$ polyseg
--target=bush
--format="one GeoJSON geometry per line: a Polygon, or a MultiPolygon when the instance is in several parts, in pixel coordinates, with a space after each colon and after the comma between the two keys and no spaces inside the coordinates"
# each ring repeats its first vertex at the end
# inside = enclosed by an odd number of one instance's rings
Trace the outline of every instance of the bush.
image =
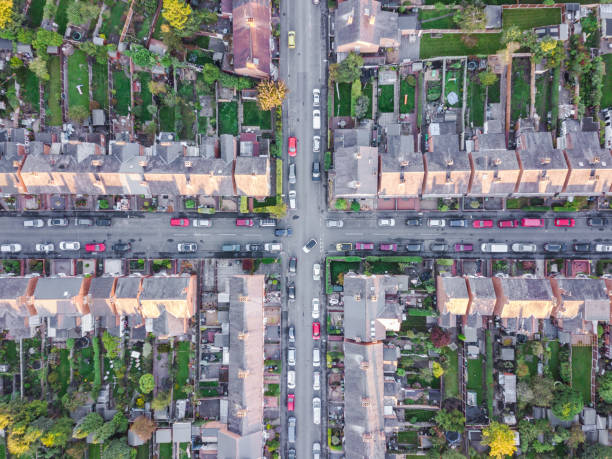
{"type": "Polygon", "coordinates": [[[416,77],[413,75],[409,75],[406,77],[406,81],[410,86],[415,87],[416,85],[416,77]]]}
{"type": "Polygon", "coordinates": [[[351,203],[351,211],[357,212],[361,210],[361,207],[358,201],[354,200],[351,203]]]}
{"type": "Polygon", "coordinates": [[[99,208],[105,210],[109,208],[109,203],[107,199],[101,199],[97,202],[99,203],[99,208]]]}
{"type": "Polygon", "coordinates": [[[335,209],[340,210],[346,210],[347,208],[347,202],[346,200],[342,198],[338,198],[335,203],[335,209]]]}

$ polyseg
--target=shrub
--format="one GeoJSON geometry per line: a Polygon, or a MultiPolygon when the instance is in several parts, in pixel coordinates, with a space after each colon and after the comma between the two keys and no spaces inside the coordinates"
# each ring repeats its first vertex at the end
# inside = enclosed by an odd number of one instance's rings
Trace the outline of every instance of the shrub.
{"type": "Polygon", "coordinates": [[[357,212],[361,210],[361,207],[358,201],[354,200],[351,203],[351,211],[357,212]]]}
{"type": "Polygon", "coordinates": [[[335,208],[338,210],[346,210],[347,208],[347,202],[346,200],[342,198],[338,198],[335,203],[335,208]]]}

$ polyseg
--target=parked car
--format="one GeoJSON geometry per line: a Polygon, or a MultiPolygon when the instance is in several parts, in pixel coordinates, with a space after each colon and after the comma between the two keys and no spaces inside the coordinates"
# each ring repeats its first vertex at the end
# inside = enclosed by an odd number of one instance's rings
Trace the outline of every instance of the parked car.
{"type": "Polygon", "coordinates": [[[380,250],[383,251],[397,251],[397,244],[395,243],[381,243],[379,247],[380,250]]]}
{"type": "Polygon", "coordinates": [[[313,298],[312,301],[312,316],[314,319],[318,319],[320,315],[320,303],[319,298],[313,298]]]}
{"type": "Polygon", "coordinates": [[[46,253],[53,252],[54,250],[54,244],[52,243],[37,243],[35,246],[35,250],[38,252],[42,252],[46,253]]]}
{"type": "Polygon", "coordinates": [[[320,367],[320,349],[318,348],[313,348],[313,366],[316,367],[320,367]]]}
{"type": "Polygon", "coordinates": [[[320,143],[321,139],[320,136],[313,136],[313,152],[317,153],[320,152],[320,143]]]}
{"type": "Polygon", "coordinates": [[[473,221],[472,226],[475,228],[489,228],[493,227],[493,220],[485,219],[486,220],[479,219],[473,221]]]}
{"type": "Polygon", "coordinates": [[[253,219],[247,218],[237,218],[236,221],[235,225],[239,227],[251,227],[255,224],[254,223],[253,219]]]}
{"type": "Polygon", "coordinates": [[[295,299],[296,291],[295,284],[292,282],[290,282],[287,287],[287,289],[288,297],[291,299],[295,299]]]}
{"type": "Polygon", "coordinates": [[[296,273],[297,267],[297,258],[295,257],[291,257],[289,261],[289,272],[292,273],[296,273]]]}
{"type": "Polygon", "coordinates": [[[290,209],[296,209],[296,194],[297,196],[296,190],[290,190],[288,194],[289,200],[289,205],[290,209]]]}
{"type": "Polygon", "coordinates": [[[280,252],[282,249],[282,244],[277,242],[273,242],[271,243],[265,243],[264,246],[264,250],[268,252],[280,252]]]}
{"type": "Polygon", "coordinates": [[[59,249],[63,251],[76,251],[80,250],[80,243],[76,241],[61,241],[59,244],[59,249]]]}
{"type": "Polygon", "coordinates": [[[312,401],[313,409],[313,421],[315,425],[319,425],[321,422],[321,399],[318,397],[314,397],[312,401]]]}
{"type": "Polygon", "coordinates": [[[246,251],[252,252],[256,252],[261,251],[263,247],[261,244],[255,243],[248,243],[250,244],[246,244],[245,247],[246,251]]]}
{"type": "Polygon", "coordinates": [[[445,227],[446,225],[446,221],[443,219],[430,218],[429,220],[428,218],[428,226],[431,227],[445,227]]]}
{"type": "Polygon", "coordinates": [[[345,225],[344,224],[343,220],[327,220],[326,223],[326,227],[329,228],[341,228],[345,225]]]}
{"type": "MultiPolygon", "coordinates": [[[[96,226],[106,227],[112,225],[112,219],[110,218],[106,218],[100,217],[102,218],[97,218],[95,222],[96,226]]],[[[188,221],[187,219],[187,225],[185,226],[188,226],[188,221]]]]}
{"type": "Polygon", "coordinates": [[[420,218],[408,218],[405,222],[406,225],[409,226],[420,226],[421,224],[422,223],[420,218]]]}
{"type": "Polygon", "coordinates": [[[320,89],[316,88],[314,89],[313,90],[313,106],[318,107],[320,104],[320,89]]]}
{"type": "Polygon", "coordinates": [[[48,226],[52,227],[56,226],[63,227],[68,226],[69,222],[70,221],[66,218],[51,218],[47,221],[48,226]]]}
{"type": "Polygon", "coordinates": [[[355,249],[358,250],[374,250],[374,243],[357,242],[356,244],[355,242],[355,249]]]}
{"type": "Polygon", "coordinates": [[[294,49],[296,45],[295,44],[295,35],[296,37],[295,31],[289,31],[288,34],[288,48],[290,49],[294,49]]]}
{"type": "Polygon", "coordinates": [[[589,226],[596,227],[602,227],[606,225],[607,223],[607,219],[602,217],[593,217],[587,219],[587,223],[589,226]]]}
{"type": "Polygon", "coordinates": [[[353,244],[349,242],[344,242],[346,243],[340,243],[336,244],[336,250],[339,251],[349,251],[353,249],[353,244]]]}
{"type": "Polygon", "coordinates": [[[596,244],[595,247],[595,251],[598,252],[612,252],[612,244],[596,244]]]}
{"type": "Polygon", "coordinates": [[[276,220],[271,218],[267,219],[260,219],[259,222],[259,226],[262,227],[276,227],[276,220]]]}
{"type": "Polygon", "coordinates": [[[319,281],[321,277],[320,275],[321,273],[321,268],[320,264],[316,263],[313,266],[313,280],[315,281],[319,281]]]}
{"type": "Polygon", "coordinates": [[[473,250],[473,245],[471,244],[464,244],[460,243],[462,244],[455,244],[454,246],[454,250],[457,252],[468,252],[473,250]]]}
{"type": "MultiPolygon", "coordinates": [[[[320,459],[321,448],[320,443],[316,442],[314,443],[313,444],[313,459],[320,459]]],[[[319,0],[314,0],[315,4],[318,4],[319,0]]]]}
{"type": "Polygon", "coordinates": [[[312,164],[312,181],[321,181],[320,165],[319,161],[314,160],[312,164]]]}
{"type": "Polygon", "coordinates": [[[290,136],[288,140],[288,155],[294,158],[297,154],[297,141],[296,137],[292,136],[290,136]]]}
{"type": "Polygon", "coordinates": [[[515,228],[519,226],[519,224],[518,220],[502,220],[498,221],[498,227],[501,228],[515,228]]]}
{"type": "Polygon", "coordinates": [[[194,242],[188,242],[184,243],[179,243],[177,244],[177,248],[178,252],[183,253],[195,253],[197,250],[197,244],[194,242]]]}
{"type": "Polygon", "coordinates": [[[296,378],[295,377],[296,373],[295,370],[289,370],[287,373],[287,387],[290,389],[295,389],[296,386],[295,381],[296,378]]]}
{"type": "Polygon", "coordinates": [[[115,243],[112,247],[112,250],[118,252],[126,252],[130,250],[131,250],[131,244],[128,242],[117,242],[119,243],[115,243]]]}
{"type": "Polygon", "coordinates": [[[573,245],[574,251],[579,252],[588,252],[591,250],[591,246],[590,243],[577,243],[573,245]]]}
{"type": "Polygon", "coordinates": [[[554,253],[563,252],[565,251],[565,244],[552,242],[550,243],[545,243],[543,247],[546,252],[554,253]]]}
{"type": "Polygon", "coordinates": [[[312,326],[312,336],[313,340],[319,340],[320,338],[320,329],[321,327],[320,322],[317,321],[313,321],[312,326]]]}
{"type": "Polygon", "coordinates": [[[466,227],[469,225],[468,224],[467,220],[463,219],[453,219],[449,220],[449,227],[466,227]]]}
{"type": "Polygon", "coordinates": [[[538,250],[536,244],[530,243],[514,243],[511,247],[512,251],[518,253],[534,253],[538,250]]]}
{"type": "Polygon", "coordinates": [[[504,253],[508,252],[508,244],[499,242],[493,242],[491,243],[482,243],[481,246],[481,251],[487,253],[504,253]]]}
{"type": "Polygon", "coordinates": [[[313,373],[313,390],[315,391],[319,391],[320,389],[320,381],[321,373],[317,371],[316,371],[314,372],[313,373]]]}
{"type": "Polygon", "coordinates": [[[520,222],[520,226],[523,227],[544,227],[545,225],[544,219],[538,218],[522,218],[520,222]]]}
{"type": "Polygon", "coordinates": [[[303,251],[306,253],[308,253],[316,246],[317,242],[315,239],[310,239],[303,247],[303,251]]]}
{"type": "Polygon", "coordinates": [[[94,223],[93,219],[87,218],[76,218],[75,221],[75,226],[92,226],[95,224],[94,223]]]}
{"type": "Polygon", "coordinates": [[[189,226],[189,219],[185,218],[172,218],[170,221],[170,225],[174,227],[185,227],[189,226]]]}
{"type": "Polygon", "coordinates": [[[556,218],[554,221],[554,225],[557,227],[574,227],[575,225],[575,219],[571,218],[556,218]]]}
{"type": "Polygon", "coordinates": [[[279,237],[288,236],[292,234],[292,228],[290,227],[282,229],[279,228],[275,229],[275,236],[279,237]]]}
{"type": "Polygon", "coordinates": [[[296,358],[295,360],[296,354],[296,349],[291,347],[289,348],[288,349],[288,364],[291,366],[295,366],[296,362],[296,358]]]}
{"type": "Polygon", "coordinates": [[[318,110],[313,110],[313,129],[315,130],[319,130],[321,127],[321,119],[320,110],[316,109],[318,110]]]}
{"type": "MultiPolygon", "coordinates": [[[[293,415],[288,418],[288,442],[291,443],[295,443],[296,431],[296,419],[293,415]]],[[[296,452],[294,448],[290,448],[288,456],[294,455],[291,459],[295,459],[296,457],[296,452]]]]}
{"type": "Polygon", "coordinates": [[[296,178],[296,165],[295,163],[291,163],[289,166],[289,170],[288,179],[289,184],[295,184],[297,179],[296,178]]]}
{"type": "Polygon", "coordinates": [[[287,408],[290,412],[294,411],[295,405],[295,395],[293,394],[288,394],[287,404],[287,408]]]}
{"type": "Polygon", "coordinates": [[[4,244],[0,245],[0,252],[5,253],[16,253],[21,252],[22,248],[21,244],[17,243],[12,243],[8,244],[4,244]]]}
{"type": "Polygon", "coordinates": [[[410,243],[406,245],[406,250],[410,252],[417,252],[422,251],[423,245],[420,243],[410,243]]]}
{"type": "Polygon", "coordinates": [[[288,329],[288,336],[290,344],[295,342],[295,328],[292,324],[288,329]]]}
{"type": "Polygon", "coordinates": [[[104,252],[106,249],[106,245],[103,243],[87,243],[86,245],[85,243],[85,248],[86,252],[104,252]]]}
{"type": "Polygon", "coordinates": [[[32,219],[28,220],[25,220],[23,223],[25,228],[38,228],[46,226],[44,220],[40,219],[32,219]]]}
{"type": "Polygon", "coordinates": [[[223,244],[222,247],[222,251],[225,252],[240,252],[241,248],[241,245],[239,244],[223,244]]]}
{"type": "Polygon", "coordinates": [[[194,219],[192,225],[194,227],[211,227],[212,225],[212,220],[206,219],[194,219]]]}
{"type": "Polygon", "coordinates": [[[430,250],[433,252],[444,252],[448,250],[448,245],[442,242],[433,242],[430,246],[430,250]]]}
{"type": "Polygon", "coordinates": [[[377,223],[379,227],[391,227],[395,226],[395,219],[391,218],[379,218],[377,223]]]}

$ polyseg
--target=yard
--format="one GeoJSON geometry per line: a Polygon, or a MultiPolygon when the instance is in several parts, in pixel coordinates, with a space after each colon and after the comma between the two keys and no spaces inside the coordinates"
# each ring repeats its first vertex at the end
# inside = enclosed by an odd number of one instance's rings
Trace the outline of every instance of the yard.
{"type": "Polygon", "coordinates": [[[332,261],[330,265],[331,272],[331,276],[332,284],[337,285],[342,285],[343,282],[339,282],[339,278],[340,274],[344,275],[344,273],[351,271],[358,272],[360,266],[359,262],[332,261]]]}
{"type": "MultiPolygon", "coordinates": [[[[409,113],[413,113],[415,108],[415,85],[411,85],[408,80],[408,78],[401,80],[400,87],[400,93],[399,110],[401,114],[409,113]]],[[[416,84],[416,77],[415,82],[416,84]]]]}
{"type": "Polygon", "coordinates": [[[545,72],[544,74],[536,76],[536,89],[535,108],[541,120],[547,120],[547,116],[551,109],[551,91],[552,87],[551,80],[551,72],[545,72]]]}
{"type": "Polygon", "coordinates": [[[59,56],[50,56],[48,63],[48,70],[50,78],[46,84],[45,98],[47,103],[46,112],[46,124],[50,126],[56,126],[61,125],[63,120],[62,116],[61,99],[62,88],[61,85],[61,77],[60,60],[59,56]]]}
{"type": "Polygon", "coordinates": [[[468,359],[467,364],[468,373],[467,390],[476,392],[477,396],[477,403],[480,404],[484,401],[483,380],[483,359],[481,355],[476,359],[468,359]]]}
{"type": "Polygon", "coordinates": [[[602,56],[603,62],[604,60],[606,70],[603,83],[602,97],[601,102],[601,107],[605,108],[612,107],[612,54],[606,54],[602,56]]]}
{"type": "Polygon", "coordinates": [[[43,15],[43,11],[46,0],[32,0],[29,7],[27,15],[28,21],[32,28],[35,29],[39,27],[42,21],[43,15]]]}
{"type": "Polygon", "coordinates": [[[372,107],[373,89],[373,85],[371,81],[369,81],[363,86],[362,91],[362,95],[368,96],[369,104],[367,113],[366,118],[371,118],[372,107]]]}
{"type": "Polygon", "coordinates": [[[138,81],[139,79],[141,89],[138,97],[138,101],[135,100],[135,116],[142,122],[148,121],[152,118],[147,108],[148,106],[152,104],[152,95],[149,89],[148,85],[151,80],[151,74],[147,72],[139,72],[137,75],[138,81]]]}
{"type": "Polygon", "coordinates": [[[443,377],[444,379],[444,399],[451,398],[459,398],[458,377],[458,354],[457,350],[453,350],[447,349],[445,352],[448,360],[448,364],[443,377]]]}
{"type": "Polygon", "coordinates": [[[334,116],[341,117],[346,117],[350,116],[351,112],[351,83],[337,83],[333,85],[334,103],[334,116]]]}
{"type": "Polygon", "coordinates": [[[88,112],[90,108],[89,89],[89,77],[87,61],[87,56],[83,51],[76,49],[74,54],[68,57],[68,95],[69,107],[74,107],[79,106],[84,107],[88,112]]]}
{"type": "Polygon", "coordinates": [[[116,102],[114,109],[117,114],[123,116],[127,116],[129,112],[129,108],[131,101],[131,96],[130,79],[128,78],[123,70],[115,70],[113,73],[113,80],[114,98],[116,102]]]}
{"type": "Polygon", "coordinates": [[[548,364],[548,368],[550,368],[553,377],[556,381],[560,380],[560,373],[559,369],[560,365],[559,358],[560,345],[558,341],[551,341],[547,344],[550,348],[550,358],[548,364]]]}
{"type": "Polygon", "coordinates": [[[73,3],[71,0],[60,0],[56,11],[55,18],[55,22],[59,26],[57,31],[62,37],[65,33],[68,21],[67,14],[67,9],[70,4],[73,3]]]}
{"type": "Polygon", "coordinates": [[[148,459],[149,457],[149,452],[150,446],[149,442],[146,443],[137,447],[137,450],[136,459],[148,459]]]}
{"type": "Polygon", "coordinates": [[[405,411],[405,420],[412,423],[421,422],[426,422],[431,421],[435,416],[438,410],[415,409],[411,410],[407,409],[405,411]]]}
{"type": "Polygon", "coordinates": [[[160,130],[164,132],[175,132],[175,107],[162,106],[159,111],[159,118],[160,130]]]}
{"type": "Polygon", "coordinates": [[[530,86],[529,82],[530,76],[530,66],[528,58],[518,58],[514,60],[512,70],[512,83],[511,106],[511,118],[513,122],[517,121],[519,118],[523,118],[529,116],[530,94],[530,86]]]}
{"type": "Polygon", "coordinates": [[[400,331],[406,331],[410,330],[415,331],[426,331],[427,329],[426,320],[426,316],[419,316],[407,314],[406,319],[402,321],[400,331]]]}
{"type": "Polygon", "coordinates": [[[421,23],[421,30],[434,29],[454,29],[458,28],[453,19],[454,14],[456,10],[453,8],[444,8],[442,9],[427,10],[421,9],[419,12],[419,20],[421,23]]]}
{"type": "Polygon", "coordinates": [[[592,350],[591,346],[572,346],[572,387],[581,394],[584,403],[589,404],[591,400],[591,372],[592,350]]]}
{"type": "Polygon", "coordinates": [[[107,39],[111,39],[111,37],[116,36],[116,40],[111,41],[118,41],[122,29],[124,24],[123,16],[128,7],[128,3],[121,1],[115,1],[110,11],[110,16],[102,21],[102,27],[100,31],[107,39]]]}
{"type": "Polygon", "coordinates": [[[180,341],[176,352],[177,370],[175,384],[175,388],[174,399],[183,399],[187,397],[183,389],[189,378],[190,341],[180,341]]]}
{"type": "Polygon", "coordinates": [[[88,458],[91,459],[100,459],[101,457],[101,445],[99,444],[95,444],[91,443],[93,444],[89,444],[89,451],[88,458]]]}
{"type": "Polygon", "coordinates": [[[267,130],[271,129],[271,115],[270,111],[263,111],[258,108],[257,102],[253,101],[242,101],[243,111],[243,125],[248,126],[259,126],[263,130],[267,130]]]}
{"type": "Polygon", "coordinates": [[[238,134],[238,109],[237,102],[234,101],[230,102],[221,102],[218,104],[219,110],[219,134],[230,134],[234,136],[238,134]]]}
{"type": "Polygon", "coordinates": [[[70,351],[66,349],[60,349],[60,359],[58,367],[58,372],[59,376],[58,381],[60,381],[62,385],[62,389],[58,394],[60,398],[65,394],[68,385],[70,373],[70,368],[69,355],[70,351]]]}
{"type": "Polygon", "coordinates": [[[40,100],[39,79],[32,71],[25,67],[23,67],[17,71],[17,80],[21,86],[21,93],[22,99],[33,113],[38,113],[40,109],[40,100]]]}
{"type": "Polygon", "coordinates": [[[503,28],[507,28],[511,26],[517,26],[522,30],[527,30],[535,27],[539,27],[549,25],[556,25],[561,23],[561,8],[518,8],[516,9],[504,9],[502,15],[503,28]]]}
{"type": "Polygon", "coordinates": [[[486,87],[481,84],[477,74],[473,74],[468,77],[467,93],[467,105],[469,109],[469,122],[476,126],[480,127],[484,125],[484,111],[486,87]]]}
{"type": "Polygon", "coordinates": [[[501,34],[490,34],[473,34],[469,35],[449,34],[439,34],[439,38],[432,38],[431,34],[426,34],[422,36],[420,43],[420,56],[422,59],[441,56],[489,55],[494,54],[504,46],[500,43],[501,34]]]}
{"type": "Polygon", "coordinates": [[[384,113],[394,113],[394,85],[382,85],[378,87],[379,91],[378,100],[378,111],[384,113]]]}
{"type": "Polygon", "coordinates": [[[177,127],[179,138],[189,140],[193,140],[195,137],[194,127],[196,119],[195,110],[195,105],[192,103],[195,98],[193,84],[192,82],[183,80],[180,83],[178,92],[183,102],[178,104],[177,108],[180,114],[179,122],[177,127]]]}
{"type": "Polygon", "coordinates": [[[94,62],[92,66],[92,81],[93,89],[92,87],[93,98],[99,105],[100,108],[105,109],[108,107],[108,70],[107,63],[101,64],[94,62]]]}
{"type": "Polygon", "coordinates": [[[159,447],[159,459],[172,459],[172,443],[161,443],[159,447]]]}
{"type": "Polygon", "coordinates": [[[449,67],[446,72],[445,85],[445,96],[447,104],[452,107],[462,107],[463,87],[463,67],[460,62],[456,62],[449,67]],[[449,95],[452,99],[456,96],[454,103],[449,100],[449,95]]]}

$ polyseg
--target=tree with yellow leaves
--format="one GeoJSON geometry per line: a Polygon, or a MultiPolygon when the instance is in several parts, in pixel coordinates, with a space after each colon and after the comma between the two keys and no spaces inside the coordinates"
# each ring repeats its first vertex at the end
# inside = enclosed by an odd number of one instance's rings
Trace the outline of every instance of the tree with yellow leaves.
{"type": "Polygon", "coordinates": [[[482,433],[483,439],[482,443],[489,446],[490,448],[489,456],[500,459],[506,456],[512,456],[516,450],[515,439],[515,435],[508,425],[493,421],[487,428],[483,429],[482,433]]]}
{"type": "Polygon", "coordinates": [[[13,12],[13,0],[0,0],[0,29],[4,29],[12,22],[13,12]]]}
{"type": "Polygon", "coordinates": [[[257,86],[258,93],[257,98],[258,104],[262,111],[267,111],[282,104],[283,101],[286,96],[288,89],[284,82],[280,80],[276,82],[269,80],[262,80],[257,86]]]}
{"type": "Polygon", "coordinates": [[[182,30],[187,22],[192,12],[191,6],[182,0],[163,0],[163,10],[162,15],[168,22],[170,26],[178,30],[182,30]]]}

